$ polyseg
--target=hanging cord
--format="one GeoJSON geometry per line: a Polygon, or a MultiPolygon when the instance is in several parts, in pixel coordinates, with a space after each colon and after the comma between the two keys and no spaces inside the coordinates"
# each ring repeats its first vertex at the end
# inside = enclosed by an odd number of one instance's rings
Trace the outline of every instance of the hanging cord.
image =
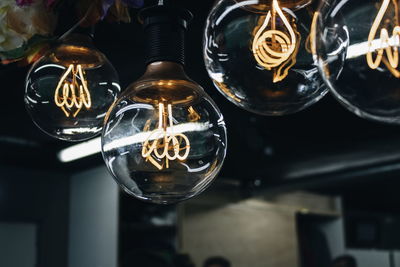
{"type": "MultiPolygon", "coordinates": [[[[80,20],[67,31],[63,34],[57,39],[59,41],[64,39],[68,36],[77,28],[87,19],[90,13],[91,13],[95,6],[94,2],[88,9],[85,14],[82,18],[81,20],[80,20]]],[[[159,0],[162,1],[164,0],[159,0]]]]}

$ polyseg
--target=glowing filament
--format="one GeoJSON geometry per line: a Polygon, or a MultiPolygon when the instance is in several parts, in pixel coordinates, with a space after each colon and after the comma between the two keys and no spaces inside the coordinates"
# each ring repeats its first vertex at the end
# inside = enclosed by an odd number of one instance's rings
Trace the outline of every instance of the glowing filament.
{"type": "MultiPolygon", "coordinates": [[[[380,65],[382,61],[386,65],[389,70],[395,77],[400,78],[400,72],[396,69],[399,65],[399,54],[398,50],[400,34],[400,26],[396,25],[393,29],[392,36],[389,36],[389,31],[385,28],[380,29],[379,47],[375,47],[374,43],[376,43],[374,40],[377,34],[379,26],[382,22],[391,0],[384,0],[375,19],[371,28],[368,38],[368,52],[366,56],[368,65],[372,69],[377,69],[380,65]],[[373,57],[373,52],[377,53],[375,60],[373,57]],[[383,56],[386,51],[386,57],[383,56]]],[[[395,19],[397,25],[398,23],[398,7],[397,0],[393,0],[396,15],[395,19]]]]}
{"type": "Polygon", "coordinates": [[[74,66],[76,65],[71,64],[61,78],[55,91],[54,100],[56,105],[61,108],[67,118],[72,114],[73,117],[76,117],[80,111],[84,106],[88,110],[92,105],[90,93],[87,86],[87,82],[85,78],[84,72],[81,65],[74,66]]]}
{"type": "MultiPolygon", "coordinates": [[[[158,128],[150,132],[146,140],[143,144],[142,151],[142,157],[151,162],[156,167],[161,171],[164,167],[169,168],[169,161],[178,160],[183,160],[187,159],[190,149],[190,142],[186,135],[179,133],[177,134],[173,133],[173,128],[172,105],[168,104],[166,110],[163,103],[159,103],[159,115],[158,128]],[[164,159],[164,163],[159,163],[163,161],[164,159]]],[[[143,131],[148,131],[149,126],[147,123],[143,131]]]]}
{"type": "Polygon", "coordinates": [[[191,122],[195,122],[199,120],[200,120],[201,117],[200,116],[194,109],[191,105],[188,109],[189,114],[188,116],[188,120],[191,122]]]}
{"type": "Polygon", "coordinates": [[[296,35],[295,31],[283,13],[279,5],[277,0],[273,0],[272,11],[269,11],[263,23],[255,35],[252,45],[252,49],[255,59],[259,65],[267,70],[271,70],[276,67],[278,71],[274,71],[274,75],[273,82],[278,82],[284,79],[288,73],[288,69],[294,65],[295,63],[296,50],[298,47],[296,39],[296,35]],[[289,35],[285,32],[276,29],[276,13],[278,14],[286,28],[289,35]],[[270,29],[267,29],[271,23],[270,29]],[[288,63],[292,59],[293,62],[288,63]],[[287,69],[283,69],[286,65],[287,69]]]}

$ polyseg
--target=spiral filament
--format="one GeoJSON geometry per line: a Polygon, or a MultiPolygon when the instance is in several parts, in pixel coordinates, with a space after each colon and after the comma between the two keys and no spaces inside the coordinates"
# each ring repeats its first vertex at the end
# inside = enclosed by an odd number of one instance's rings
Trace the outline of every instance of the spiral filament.
{"type": "MultiPolygon", "coordinates": [[[[142,151],[142,157],[151,163],[161,171],[164,167],[169,169],[169,161],[178,160],[183,160],[187,159],[190,149],[190,142],[186,135],[179,133],[173,133],[174,129],[172,113],[172,105],[168,104],[166,109],[164,103],[159,103],[159,115],[158,128],[150,132],[147,139],[143,144],[142,151]]],[[[148,131],[150,126],[147,122],[143,131],[148,131]]]]}
{"type": "MultiPolygon", "coordinates": [[[[397,78],[400,78],[400,73],[397,69],[399,65],[399,55],[398,48],[400,44],[400,29],[398,15],[398,5],[397,0],[383,0],[382,4],[374,21],[368,36],[368,52],[366,56],[367,61],[368,65],[371,69],[377,69],[381,64],[383,62],[391,73],[397,78]],[[384,26],[380,30],[380,34],[379,39],[375,40],[379,27],[384,20],[384,16],[388,10],[390,2],[392,2],[394,6],[395,14],[394,21],[396,26],[392,29],[392,36],[389,35],[389,31],[384,26]],[[376,52],[376,56],[374,60],[373,56],[373,52],[376,52]],[[386,51],[386,58],[384,55],[386,51]]],[[[384,24],[388,24],[386,20],[384,24]]]]}
{"type": "Polygon", "coordinates": [[[258,64],[267,70],[273,70],[274,73],[273,78],[274,83],[281,81],[287,77],[289,69],[296,63],[296,58],[299,41],[295,40],[297,35],[300,39],[300,34],[296,31],[296,26],[293,27],[283,13],[279,5],[277,0],[273,0],[272,6],[272,10],[268,12],[264,21],[255,34],[252,45],[252,49],[254,57],[258,64]],[[286,29],[282,31],[277,29],[277,20],[276,13],[279,17],[286,29]]]}
{"type": "Polygon", "coordinates": [[[70,117],[71,113],[75,118],[84,106],[88,110],[92,105],[90,93],[88,89],[87,84],[82,66],[78,64],[77,66],[71,64],[61,78],[55,91],[54,99],[55,103],[64,113],[66,117],[70,117]]]}

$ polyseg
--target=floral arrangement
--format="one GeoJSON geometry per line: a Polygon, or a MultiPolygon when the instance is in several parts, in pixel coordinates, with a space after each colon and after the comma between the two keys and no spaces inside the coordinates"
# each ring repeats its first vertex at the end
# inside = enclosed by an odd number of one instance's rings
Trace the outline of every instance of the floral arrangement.
{"type": "MultiPolygon", "coordinates": [[[[0,57],[2,65],[18,61],[23,61],[28,64],[34,61],[47,46],[49,42],[57,38],[53,34],[59,20],[57,14],[60,9],[63,8],[64,0],[0,0],[0,57]]],[[[99,21],[107,18],[112,21],[117,21],[130,22],[128,7],[138,8],[143,6],[145,0],[78,0],[75,7],[77,20],[84,26],[90,26],[95,24],[99,21]]]]}

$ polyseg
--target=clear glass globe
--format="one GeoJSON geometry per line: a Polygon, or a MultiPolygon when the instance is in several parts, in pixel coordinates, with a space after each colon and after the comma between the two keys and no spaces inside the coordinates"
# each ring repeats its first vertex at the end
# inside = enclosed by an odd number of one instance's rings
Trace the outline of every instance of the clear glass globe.
{"type": "Polygon", "coordinates": [[[226,129],[223,117],[215,104],[199,85],[187,78],[180,64],[169,62],[157,62],[149,65],[146,74],[138,81],[130,85],[108,112],[102,135],[102,152],[106,165],[116,180],[125,191],[139,199],[149,202],[167,204],[187,199],[201,193],[213,180],[217,175],[223,163],[226,153],[226,129]]]}
{"type": "Polygon", "coordinates": [[[219,0],[211,11],[207,21],[204,37],[204,54],[205,64],[210,77],[219,91],[229,100],[238,106],[252,112],[264,115],[283,115],[297,112],[306,108],[319,100],[326,94],[327,90],[313,62],[310,44],[310,28],[317,0],[219,0]]]}
{"type": "Polygon", "coordinates": [[[333,94],[346,108],[361,117],[377,121],[398,124],[400,123],[400,77],[398,52],[400,32],[398,1],[382,0],[362,0],[336,1],[322,1],[316,21],[316,34],[315,38],[316,46],[316,58],[322,75],[333,94]]]}
{"type": "Polygon", "coordinates": [[[27,110],[35,124],[48,135],[65,141],[79,141],[91,138],[98,135],[101,131],[107,110],[117,98],[120,91],[118,76],[116,71],[106,57],[91,44],[91,40],[88,36],[73,34],[61,43],[54,47],[33,65],[26,78],[26,86],[24,99],[27,110]]]}

